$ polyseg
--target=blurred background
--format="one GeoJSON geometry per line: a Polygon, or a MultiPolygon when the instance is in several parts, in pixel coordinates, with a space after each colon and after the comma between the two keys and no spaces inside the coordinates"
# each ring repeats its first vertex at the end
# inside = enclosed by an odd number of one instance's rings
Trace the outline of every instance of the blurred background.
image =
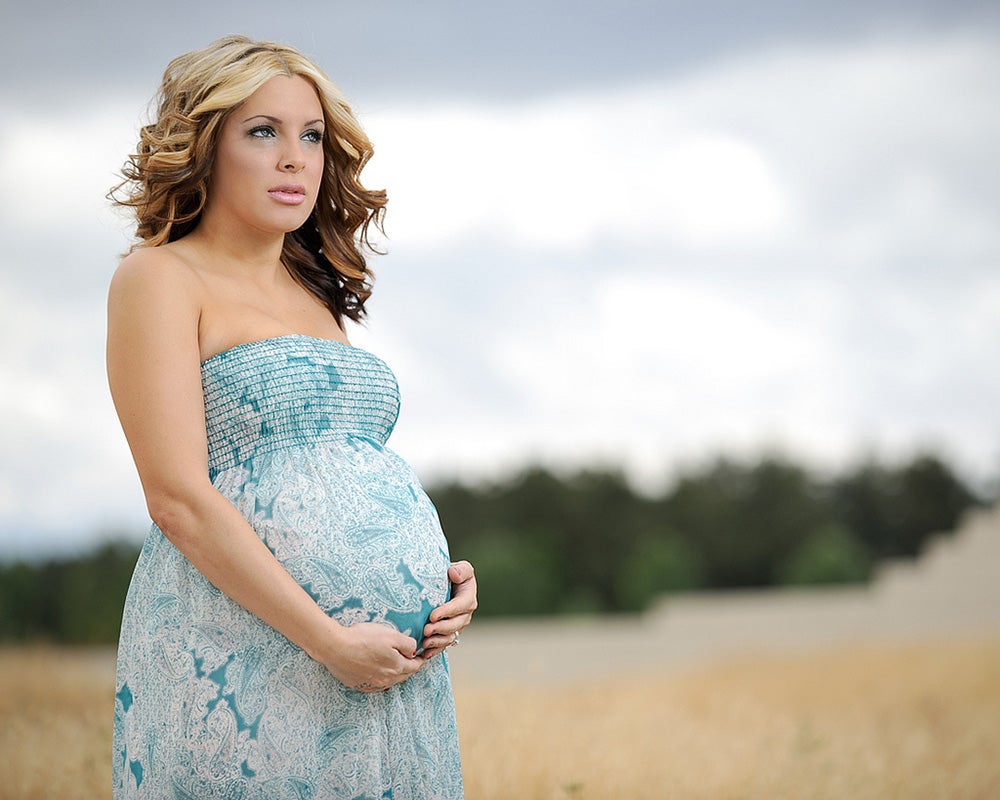
{"type": "Polygon", "coordinates": [[[661,590],[865,578],[879,558],[915,555],[930,532],[950,529],[966,507],[995,499],[1000,466],[1000,373],[991,367],[1000,341],[1000,105],[1000,8],[981,2],[654,3],[631,0],[614,4],[302,3],[280,13],[262,2],[233,8],[181,1],[159,12],[113,1],[95,9],[56,3],[6,6],[0,52],[0,161],[7,188],[0,198],[0,558],[19,578],[4,580],[7,633],[55,625],[59,635],[112,637],[115,603],[148,522],[139,486],[107,392],[103,368],[105,286],[131,235],[130,221],[103,199],[136,137],[167,60],[231,31],[293,43],[318,60],[352,100],[376,147],[367,182],[389,189],[387,255],[379,259],[370,323],[350,335],[394,365],[403,390],[403,410],[392,445],[415,466],[438,503],[456,556],[476,559],[486,580],[484,613],[635,610],[661,590]],[[37,575],[41,564],[72,572],[93,563],[109,593],[108,618],[87,634],[74,623],[11,621],[11,603],[76,578],[37,575]]]}
{"type": "Polygon", "coordinates": [[[149,519],[106,386],[103,363],[106,284],[131,238],[131,221],[106,201],[169,59],[230,32],[287,42],[313,57],[345,92],[376,145],[366,182],[389,190],[388,227],[367,325],[349,330],[354,343],[380,354],[397,370],[404,400],[392,446],[414,465],[438,507],[455,557],[474,561],[480,581],[480,618],[452,656],[470,797],[797,797],[807,784],[814,798],[1000,797],[1000,645],[1000,517],[993,506],[1000,484],[1000,193],[1000,4],[970,0],[846,0],[838,3],[742,2],[329,2],[215,4],[178,0],[160,9],[112,0],[99,4],[3,2],[0,35],[0,447],[0,751],[14,754],[0,776],[9,797],[99,797],[107,788],[113,653],[126,586],[149,519]],[[738,661],[738,652],[893,640],[904,649],[848,649],[802,661],[738,661]],[[674,668],[725,654],[712,670],[676,678],[674,668]]]}

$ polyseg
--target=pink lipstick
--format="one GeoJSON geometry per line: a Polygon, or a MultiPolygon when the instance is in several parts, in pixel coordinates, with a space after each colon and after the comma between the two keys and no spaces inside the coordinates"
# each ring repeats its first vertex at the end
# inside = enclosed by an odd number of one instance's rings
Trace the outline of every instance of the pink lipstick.
{"type": "Polygon", "coordinates": [[[305,191],[303,185],[285,185],[274,187],[268,190],[268,194],[279,202],[284,204],[295,205],[301,204],[305,199],[305,191]]]}

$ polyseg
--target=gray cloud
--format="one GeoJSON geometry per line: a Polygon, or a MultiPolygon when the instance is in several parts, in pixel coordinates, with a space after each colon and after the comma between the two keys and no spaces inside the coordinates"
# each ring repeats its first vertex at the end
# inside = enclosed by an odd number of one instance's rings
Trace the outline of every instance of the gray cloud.
{"type": "MultiPolygon", "coordinates": [[[[938,442],[972,474],[993,475],[1000,452],[1000,380],[990,368],[1000,336],[1000,195],[997,32],[968,27],[993,13],[976,4],[849,4],[815,12],[780,4],[747,10],[709,6],[696,17],[639,3],[622,6],[624,33],[610,27],[619,6],[571,15],[569,6],[507,7],[506,17],[454,5],[353,7],[336,18],[352,35],[319,37],[317,4],[273,34],[317,53],[334,74],[346,63],[378,148],[374,177],[390,186],[391,253],[380,261],[370,329],[352,337],[382,354],[397,369],[405,397],[394,444],[425,475],[490,476],[535,457],[559,464],[616,460],[647,481],[705,452],[775,445],[831,465],[870,447],[891,454],[938,442]],[[628,49],[642,13],[649,24],[628,49]],[[491,30],[488,47],[468,37],[491,30]],[[544,37],[562,16],[560,35],[544,37]]],[[[32,91],[13,105],[0,134],[0,164],[9,182],[32,189],[0,197],[0,553],[82,543],[105,525],[141,528],[145,511],[103,377],[104,291],[126,235],[101,198],[129,146],[135,121],[168,56],[213,37],[234,20],[206,17],[193,41],[190,7],[183,2],[152,36],[127,38],[131,9],[72,10],[73,36],[56,29],[35,54],[36,71],[24,70],[41,11],[26,10],[3,35],[9,41],[0,93],[32,91]],[[51,98],[86,85],[91,91],[53,105],[51,98]]],[[[257,35],[270,14],[253,5],[239,21],[257,35]]]]}
{"type": "Polygon", "coordinates": [[[907,36],[957,27],[995,26],[1000,20],[997,4],[973,0],[848,0],[838,3],[805,3],[780,0],[758,3],[729,0],[693,4],[652,0],[582,3],[571,0],[515,0],[501,4],[430,2],[333,3],[322,0],[303,0],[291,8],[260,2],[226,5],[178,0],[166,8],[148,10],[122,0],[87,5],[65,2],[23,4],[5,15],[0,52],[0,73],[5,87],[26,100],[36,91],[48,95],[82,94],[87,97],[108,87],[151,93],[168,59],[230,32],[288,41],[314,56],[352,94],[371,104],[380,98],[483,97],[519,98],[582,87],[613,86],[710,64],[719,58],[795,40],[816,43],[875,35],[907,36]]]}

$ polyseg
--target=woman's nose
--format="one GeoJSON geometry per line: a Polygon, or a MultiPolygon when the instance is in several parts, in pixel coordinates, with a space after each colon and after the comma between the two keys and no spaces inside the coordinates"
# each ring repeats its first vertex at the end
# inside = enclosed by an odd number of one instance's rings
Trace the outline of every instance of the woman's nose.
{"type": "Polygon", "coordinates": [[[305,159],[301,149],[292,143],[286,150],[281,161],[281,169],[286,172],[295,173],[301,171],[305,165],[305,159]]]}

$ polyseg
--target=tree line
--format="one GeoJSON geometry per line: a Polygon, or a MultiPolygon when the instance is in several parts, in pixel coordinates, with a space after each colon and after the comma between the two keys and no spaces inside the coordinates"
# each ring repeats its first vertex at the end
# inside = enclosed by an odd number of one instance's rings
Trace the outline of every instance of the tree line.
{"type": "Polygon", "coordinates": [[[465,486],[455,483],[436,488],[434,495],[454,553],[476,565],[483,613],[512,614],[638,611],[662,594],[690,590],[865,582],[879,560],[915,556],[932,533],[952,531],[965,509],[983,502],[940,457],[924,454],[904,464],[889,467],[870,461],[834,477],[824,477],[784,458],[767,457],[751,462],[722,458],[681,475],[663,495],[648,498],[633,491],[620,471],[584,471],[562,478],[538,467],[492,486],[465,486]]]}
{"type": "MultiPolygon", "coordinates": [[[[831,478],[779,456],[746,461],[723,458],[684,473],[658,497],[637,493],[619,470],[595,469],[561,475],[537,466],[491,484],[447,483],[430,488],[454,555],[474,562],[479,582],[481,615],[518,615],[641,611],[664,593],[708,589],[865,582],[882,559],[916,556],[930,535],[951,531],[965,510],[984,502],[940,457],[926,453],[898,466],[866,462],[831,478]]],[[[81,557],[0,563],[0,640],[41,638],[72,642],[107,643],[116,641],[124,598],[139,545],[113,541],[81,557]]]]}

